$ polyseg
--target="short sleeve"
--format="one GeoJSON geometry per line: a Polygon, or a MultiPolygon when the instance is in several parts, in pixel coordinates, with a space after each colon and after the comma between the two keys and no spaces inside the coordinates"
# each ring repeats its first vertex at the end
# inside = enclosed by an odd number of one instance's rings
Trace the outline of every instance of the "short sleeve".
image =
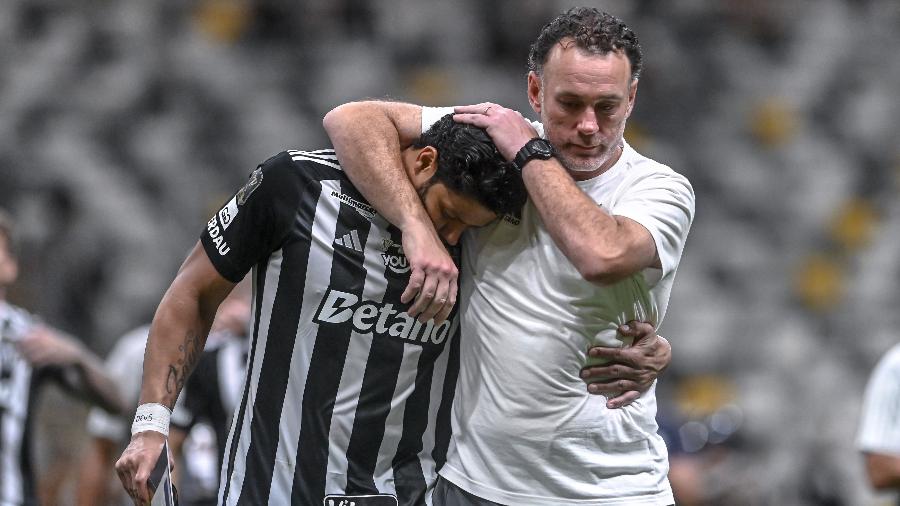
{"type": "Polygon", "coordinates": [[[664,276],[673,271],[678,265],[695,212],[695,197],[693,189],[686,177],[668,169],[640,176],[629,185],[626,193],[614,203],[610,210],[612,214],[629,218],[639,223],[649,231],[655,243],[664,276]]]}
{"type": "Polygon", "coordinates": [[[299,203],[307,186],[300,170],[296,166],[288,153],[282,153],[262,163],[251,175],[249,179],[207,223],[201,238],[201,242],[211,262],[223,277],[235,283],[239,282],[254,265],[279,248],[291,229],[299,203]]]}

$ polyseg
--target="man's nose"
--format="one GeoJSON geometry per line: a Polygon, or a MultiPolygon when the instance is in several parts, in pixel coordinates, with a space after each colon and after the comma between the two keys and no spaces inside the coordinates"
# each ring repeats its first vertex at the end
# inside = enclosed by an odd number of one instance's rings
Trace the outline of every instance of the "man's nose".
{"type": "Polygon", "coordinates": [[[579,132],[586,135],[591,135],[598,132],[599,128],[596,113],[591,107],[587,107],[580,116],[577,128],[578,128],[579,132]]]}

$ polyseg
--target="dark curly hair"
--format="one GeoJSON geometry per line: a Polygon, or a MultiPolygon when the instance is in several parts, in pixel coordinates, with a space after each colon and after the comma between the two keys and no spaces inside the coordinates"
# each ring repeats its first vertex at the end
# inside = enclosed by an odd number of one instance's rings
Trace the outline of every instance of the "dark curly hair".
{"type": "Polygon", "coordinates": [[[613,51],[623,51],[631,64],[631,76],[633,80],[639,78],[643,67],[642,50],[636,34],[626,26],[624,22],[612,15],[594,8],[582,7],[575,7],[558,16],[543,27],[538,37],[529,50],[528,69],[540,76],[549,53],[553,46],[563,39],[569,37],[573,38],[577,47],[594,54],[606,54],[613,51]]]}
{"type": "Polygon", "coordinates": [[[467,124],[454,122],[452,114],[448,114],[431,126],[412,146],[418,149],[431,146],[437,150],[437,170],[423,190],[432,184],[440,181],[450,190],[472,198],[498,215],[510,214],[517,215],[528,198],[520,173],[511,162],[507,162],[499,152],[489,136],[483,129],[467,124]]]}

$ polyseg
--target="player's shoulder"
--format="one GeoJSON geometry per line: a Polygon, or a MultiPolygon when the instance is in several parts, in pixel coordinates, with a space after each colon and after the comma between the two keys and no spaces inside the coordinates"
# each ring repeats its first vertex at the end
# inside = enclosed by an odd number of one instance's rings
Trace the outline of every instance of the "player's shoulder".
{"type": "Polygon", "coordinates": [[[38,321],[37,317],[28,311],[22,308],[0,300],[0,320],[8,329],[0,329],[13,335],[17,335],[22,333],[35,322],[38,321]]]}
{"type": "Polygon", "coordinates": [[[330,179],[341,179],[345,177],[332,148],[308,151],[292,149],[283,151],[265,160],[250,176],[249,186],[262,186],[270,191],[280,188],[288,188],[296,186],[306,186],[312,182],[330,179]]]}
{"type": "Polygon", "coordinates": [[[642,154],[638,152],[626,144],[624,154],[627,158],[628,169],[625,177],[633,182],[642,181],[653,182],[653,184],[658,185],[679,187],[685,192],[693,196],[693,188],[688,178],[671,167],[663,163],[642,154]]]}

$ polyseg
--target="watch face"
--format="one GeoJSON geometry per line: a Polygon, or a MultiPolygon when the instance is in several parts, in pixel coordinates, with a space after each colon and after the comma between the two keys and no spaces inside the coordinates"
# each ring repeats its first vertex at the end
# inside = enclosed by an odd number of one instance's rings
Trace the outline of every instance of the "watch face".
{"type": "Polygon", "coordinates": [[[533,140],[530,147],[536,154],[549,157],[552,156],[552,149],[550,145],[546,140],[541,139],[533,140]]]}

